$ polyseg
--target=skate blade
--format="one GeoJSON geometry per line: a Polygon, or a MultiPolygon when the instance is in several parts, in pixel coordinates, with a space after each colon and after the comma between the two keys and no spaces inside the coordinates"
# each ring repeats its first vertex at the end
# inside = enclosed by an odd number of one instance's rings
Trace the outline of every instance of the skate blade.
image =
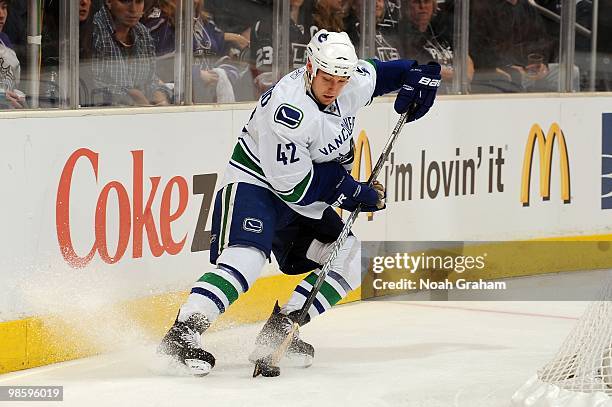
{"type": "Polygon", "coordinates": [[[305,354],[288,353],[284,356],[287,362],[286,365],[291,367],[306,368],[310,367],[313,363],[315,357],[305,354]]]}
{"type": "Polygon", "coordinates": [[[210,363],[201,360],[195,359],[185,359],[185,364],[189,370],[190,373],[195,376],[205,376],[209,374],[212,369],[212,367],[210,363]]]}
{"type": "MultiPolygon", "coordinates": [[[[284,365],[291,367],[296,367],[305,368],[310,367],[313,363],[314,358],[310,355],[293,353],[287,353],[280,362],[284,365]]],[[[265,358],[272,354],[276,350],[270,347],[260,346],[251,353],[248,358],[251,363],[256,364],[260,360],[265,358]]]]}

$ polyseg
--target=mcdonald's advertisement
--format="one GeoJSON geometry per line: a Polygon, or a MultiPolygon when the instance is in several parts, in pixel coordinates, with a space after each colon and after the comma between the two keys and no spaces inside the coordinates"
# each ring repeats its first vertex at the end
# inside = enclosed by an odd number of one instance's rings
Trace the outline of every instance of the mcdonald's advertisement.
{"type": "MultiPolygon", "coordinates": [[[[386,187],[388,210],[367,219],[372,226],[357,225],[357,230],[379,239],[401,241],[428,240],[512,240],[554,238],[589,238],[612,234],[612,219],[606,209],[612,207],[612,106],[606,98],[577,98],[559,99],[533,98],[501,100],[477,99],[464,101],[442,101],[426,119],[406,125],[379,177],[386,187]],[[384,221],[384,236],[377,235],[377,218],[384,221]]],[[[361,131],[356,142],[356,160],[353,175],[360,174],[363,180],[368,174],[367,150],[371,150],[371,160],[375,162],[385,140],[395,124],[396,116],[376,103],[355,126],[361,131]],[[385,128],[375,120],[386,114],[390,117],[385,128]]]]}
{"type": "MultiPolygon", "coordinates": [[[[4,140],[0,181],[12,198],[2,200],[1,220],[7,233],[0,235],[2,270],[10,274],[25,276],[46,269],[79,270],[79,276],[91,277],[93,272],[110,271],[113,281],[133,287],[133,294],[187,286],[208,262],[212,200],[237,139],[254,106],[242,103],[231,110],[214,110],[208,107],[144,111],[130,114],[92,111],[3,120],[3,133],[12,135],[4,140]]],[[[386,187],[386,210],[359,215],[353,232],[364,241],[493,241],[612,235],[612,97],[509,97],[441,98],[424,119],[406,124],[378,178],[386,187]]],[[[383,98],[362,109],[356,118],[353,133],[354,144],[353,177],[366,180],[398,120],[391,98],[383,98]]]]}

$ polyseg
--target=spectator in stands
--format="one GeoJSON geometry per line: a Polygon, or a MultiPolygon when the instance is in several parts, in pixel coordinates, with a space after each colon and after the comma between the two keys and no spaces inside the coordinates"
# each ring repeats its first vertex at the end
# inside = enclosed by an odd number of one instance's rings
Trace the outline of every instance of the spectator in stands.
{"type": "MultiPolygon", "coordinates": [[[[206,9],[214,20],[218,27],[224,32],[238,33],[250,41],[251,29],[257,21],[271,20],[273,13],[273,0],[206,0],[206,9]]],[[[233,64],[239,67],[240,75],[238,82],[233,85],[237,101],[256,100],[259,94],[255,85],[255,79],[258,73],[255,67],[255,60],[250,58],[256,54],[250,51],[250,46],[242,49],[230,46],[227,52],[233,60],[233,64]]],[[[313,0],[305,0],[309,3],[313,0]]]]}
{"type": "MultiPolygon", "coordinates": [[[[544,13],[540,13],[546,30],[548,34],[555,42],[555,46],[553,46],[551,51],[553,52],[552,60],[558,60],[558,56],[560,35],[560,21],[551,17],[544,13]]],[[[592,10],[593,4],[591,0],[578,0],[576,3],[576,23],[588,28],[592,25],[592,10]]],[[[537,0],[536,3],[556,14],[560,19],[561,11],[561,6],[562,0],[537,0]]],[[[590,46],[590,38],[576,31],[576,43],[577,49],[590,46]]]]}
{"type": "Polygon", "coordinates": [[[104,7],[97,12],[94,17],[93,48],[93,69],[94,83],[97,89],[101,89],[104,95],[104,104],[139,105],[165,105],[169,103],[170,97],[168,89],[161,83],[156,74],[155,49],[153,41],[147,28],[139,22],[144,10],[144,0],[106,0],[104,7]]]}
{"type": "Polygon", "coordinates": [[[94,12],[94,2],[91,0],[80,0],[79,3],[79,104],[84,107],[92,105],[92,91],[94,86],[92,66],[93,48],[93,32],[94,26],[93,22],[94,12]]]}
{"type": "Polygon", "coordinates": [[[311,27],[311,36],[319,30],[322,29],[326,29],[329,31],[344,31],[343,10],[343,0],[312,0],[315,1],[312,19],[313,19],[313,27],[311,27]]]}
{"type": "MultiPolygon", "coordinates": [[[[376,48],[375,53],[375,57],[382,61],[386,61],[395,60],[400,58],[400,45],[398,17],[396,11],[400,9],[397,4],[389,0],[376,0],[375,7],[376,25],[375,44],[376,48]]],[[[363,0],[354,0],[349,14],[345,21],[346,30],[354,45],[359,48],[361,40],[361,30],[360,21],[361,11],[363,4],[363,0]]]]}
{"type": "Polygon", "coordinates": [[[0,32],[2,32],[8,16],[8,1],[11,1],[9,0],[5,0],[0,2],[0,32]]]}
{"type": "MultiPolygon", "coordinates": [[[[233,86],[241,74],[227,53],[229,47],[246,48],[250,43],[243,35],[232,33],[224,33],[218,28],[205,10],[203,0],[194,0],[194,24],[193,51],[194,55],[193,78],[193,89],[194,101],[198,103],[227,103],[236,101],[233,86]]],[[[161,78],[167,82],[174,82],[173,67],[175,44],[175,13],[176,7],[175,0],[159,0],[156,6],[152,7],[144,23],[150,30],[156,46],[156,53],[161,64],[166,67],[161,70],[161,78]]]]}
{"type": "Polygon", "coordinates": [[[12,48],[15,52],[20,63],[22,71],[26,70],[26,47],[27,11],[27,4],[23,1],[15,1],[11,0],[3,3],[6,5],[5,11],[8,15],[5,16],[3,27],[0,31],[10,38],[12,48]]]}
{"type": "Polygon", "coordinates": [[[199,102],[209,102],[226,103],[236,101],[234,88],[239,82],[243,73],[239,65],[231,58],[235,56],[230,50],[235,49],[243,50],[249,46],[249,41],[243,34],[224,32],[218,28],[204,8],[204,0],[195,0],[195,12],[197,17],[194,24],[194,62],[197,67],[198,75],[194,75],[194,101],[199,102]]]}
{"type": "Polygon", "coordinates": [[[598,23],[598,45],[597,50],[598,56],[596,76],[596,90],[601,91],[612,91],[612,41],[610,40],[612,37],[612,0],[599,0],[598,23]]]}
{"type": "MultiPolygon", "coordinates": [[[[610,39],[612,35],[612,0],[599,0],[598,24],[597,31],[598,36],[596,82],[595,90],[603,91],[612,90],[612,43],[610,39]]],[[[576,28],[575,45],[575,64],[580,67],[580,90],[589,90],[589,81],[591,74],[591,36],[576,28]]],[[[593,5],[592,0],[581,0],[576,3],[576,22],[587,29],[592,31],[593,5]]],[[[560,37],[560,22],[555,18],[551,18],[543,13],[547,31],[554,42],[553,50],[558,53],[560,37]]],[[[537,0],[538,4],[559,15],[561,14],[561,0],[537,0]]],[[[558,56],[556,52],[553,60],[558,61],[558,56]]]]}
{"type": "MultiPolygon", "coordinates": [[[[251,45],[250,50],[251,54],[250,59],[253,63],[253,73],[257,96],[267,90],[279,79],[273,76],[272,68],[274,59],[273,38],[274,28],[272,22],[272,15],[256,22],[252,27],[250,36],[251,40],[251,45]]],[[[289,30],[290,54],[290,69],[296,69],[306,64],[306,48],[311,38],[310,31],[311,10],[304,6],[305,0],[290,0],[290,25],[289,30]]]]}
{"type": "Polygon", "coordinates": [[[476,70],[472,90],[476,92],[519,92],[524,90],[524,82],[529,74],[529,80],[539,81],[545,78],[549,73],[548,65],[554,53],[552,39],[547,35],[542,18],[536,9],[526,0],[473,0],[471,4],[470,47],[476,70]],[[538,62],[530,62],[529,54],[533,56],[538,62]]]}
{"type": "Polygon", "coordinates": [[[210,12],[212,18],[220,29],[225,32],[239,33],[248,39],[253,23],[272,16],[272,8],[273,0],[208,0],[206,9],[210,12]]]}
{"type": "Polygon", "coordinates": [[[141,22],[148,28],[154,43],[156,58],[157,75],[163,82],[168,83],[174,82],[174,63],[175,41],[175,27],[176,1],[172,0],[156,0],[149,2],[148,8],[141,22]]]}
{"type": "Polygon", "coordinates": [[[12,0],[0,0],[0,109],[11,108],[25,108],[25,98],[23,93],[17,89],[20,79],[20,63],[13,48],[13,46],[7,34],[3,32],[4,27],[9,13],[9,6],[12,0]]]}
{"type": "MultiPolygon", "coordinates": [[[[558,87],[559,77],[558,72],[559,68],[560,28],[561,0],[537,0],[537,4],[557,15],[557,18],[553,18],[541,8],[536,7],[541,16],[547,33],[552,42],[550,60],[547,66],[549,74],[537,82],[530,80],[523,81],[527,91],[528,90],[557,91],[558,87]],[[537,86],[538,90],[533,88],[537,86]]],[[[590,68],[590,60],[591,36],[576,28],[575,33],[575,52],[575,91],[587,86],[590,68]]],[[[579,0],[576,4],[576,23],[581,26],[590,29],[592,21],[592,7],[593,5],[591,0],[579,0]]]]}
{"type": "MultiPolygon", "coordinates": [[[[438,12],[436,0],[406,0],[403,18],[400,24],[402,43],[402,55],[406,58],[416,59],[421,63],[426,63],[430,61],[436,61],[441,65],[442,85],[440,91],[446,93],[450,91],[455,74],[453,66],[454,56],[452,44],[451,30],[441,25],[441,21],[449,21],[441,18],[436,25],[432,21],[438,12]]],[[[468,81],[472,80],[474,73],[474,65],[472,59],[468,57],[467,75],[468,81]]]]}
{"type": "Polygon", "coordinates": [[[92,0],[79,0],[79,54],[80,60],[86,60],[91,58],[93,54],[93,21],[92,0]]]}
{"type": "MultiPolygon", "coordinates": [[[[59,100],[59,25],[59,0],[43,0],[42,5],[42,15],[41,64],[41,72],[39,94],[39,102],[41,107],[56,107],[59,100]]],[[[22,78],[27,71],[28,57],[26,50],[27,26],[27,1],[13,1],[11,5],[11,11],[6,28],[13,43],[14,48],[21,63],[22,78]]],[[[79,0],[80,15],[84,7],[89,8],[89,17],[87,22],[82,21],[80,16],[80,48],[81,54],[86,46],[91,52],[91,45],[87,47],[87,42],[91,43],[92,19],[94,12],[102,6],[102,0],[79,0]],[[84,33],[83,28],[89,28],[89,33],[84,33]]],[[[85,55],[81,55],[82,60],[87,54],[87,50],[85,55]]]]}

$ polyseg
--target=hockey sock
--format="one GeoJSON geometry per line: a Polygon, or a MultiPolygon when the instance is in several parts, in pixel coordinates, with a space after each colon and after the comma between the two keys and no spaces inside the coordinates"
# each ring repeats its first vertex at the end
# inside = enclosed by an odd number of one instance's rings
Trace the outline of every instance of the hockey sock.
{"type": "Polygon", "coordinates": [[[186,302],[181,308],[178,319],[184,321],[195,313],[203,313],[211,323],[222,313],[226,311],[231,305],[242,293],[246,292],[259,275],[266,260],[265,254],[257,249],[249,247],[232,246],[225,249],[217,261],[217,267],[201,276],[199,280],[195,283],[186,302]]]}
{"type": "MultiPolygon", "coordinates": [[[[309,320],[329,309],[361,284],[360,261],[360,242],[353,236],[349,236],[332,264],[331,268],[325,279],[321,288],[308,312],[309,320]]],[[[303,306],[317,279],[319,270],[311,273],[297,285],[289,300],[282,308],[284,315],[300,309],[303,306]]],[[[308,250],[307,257],[321,265],[327,259],[334,243],[326,244],[314,240],[308,250]]]]}

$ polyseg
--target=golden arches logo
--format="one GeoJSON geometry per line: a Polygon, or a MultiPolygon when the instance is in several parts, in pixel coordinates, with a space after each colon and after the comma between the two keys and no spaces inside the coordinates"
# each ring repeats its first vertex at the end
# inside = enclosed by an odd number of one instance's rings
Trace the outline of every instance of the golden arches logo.
{"type": "Polygon", "coordinates": [[[524,157],[522,174],[521,195],[521,203],[525,206],[529,206],[530,198],[530,185],[533,156],[533,152],[537,144],[539,154],[540,182],[540,194],[543,200],[550,200],[550,185],[552,166],[552,157],[555,140],[558,140],[560,160],[561,190],[561,197],[565,203],[570,203],[570,176],[568,152],[564,135],[560,127],[557,123],[553,123],[545,137],[542,127],[535,123],[531,128],[527,141],[524,157]]]}
{"type": "Polygon", "coordinates": [[[370,143],[365,130],[361,130],[358,138],[354,148],[354,160],[353,167],[351,173],[354,179],[359,180],[360,178],[362,156],[365,160],[365,179],[368,179],[372,172],[372,160],[370,143]]]}
{"type": "MultiPolygon", "coordinates": [[[[372,156],[370,144],[365,130],[361,130],[354,148],[354,159],[351,174],[355,180],[360,180],[362,161],[365,161],[364,175],[366,180],[368,179],[372,172],[372,156]]],[[[372,220],[374,215],[371,211],[368,215],[368,220],[372,220]]],[[[337,210],[340,215],[342,215],[342,209],[338,208],[337,210]]]]}

